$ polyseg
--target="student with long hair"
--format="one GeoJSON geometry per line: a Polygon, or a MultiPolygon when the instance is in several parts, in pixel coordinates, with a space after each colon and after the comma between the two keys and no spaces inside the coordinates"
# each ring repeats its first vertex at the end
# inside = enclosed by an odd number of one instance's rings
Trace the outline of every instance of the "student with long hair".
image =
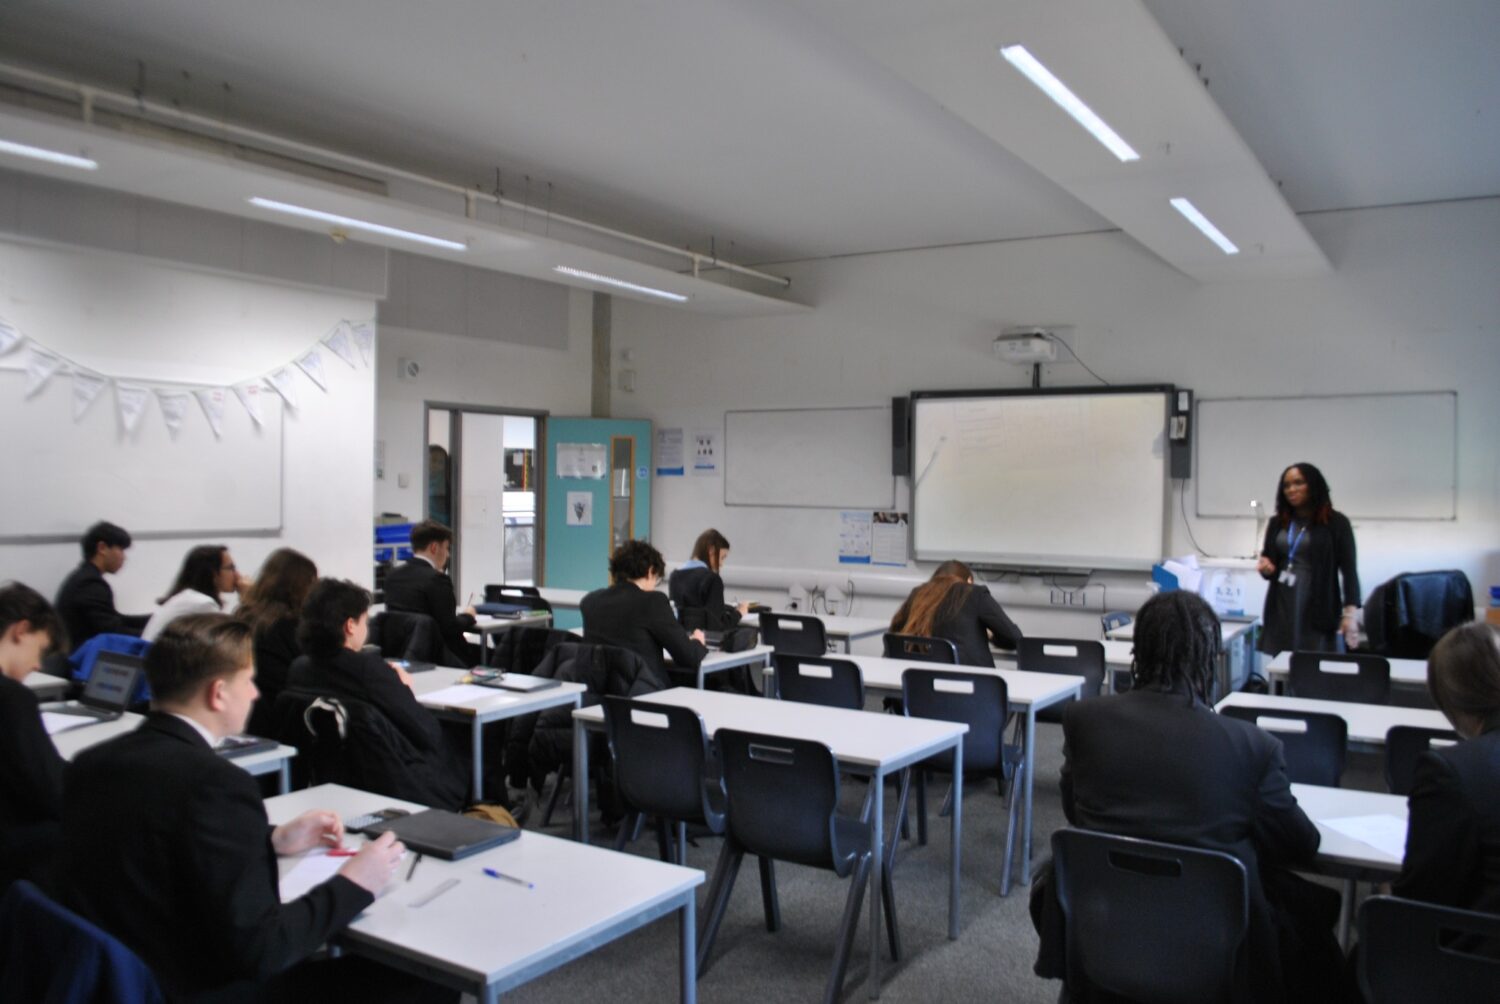
{"type": "Polygon", "coordinates": [[[258,576],[236,611],[236,617],[252,627],[256,686],[260,695],[251,714],[248,728],[252,734],[267,735],[273,724],[272,712],[278,696],[285,687],[290,664],[302,653],[296,638],[301,608],[318,577],[316,565],[309,557],[291,548],[280,548],[272,553],[262,565],[258,576]]]}
{"type": "Polygon", "coordinates": [[[698,536],[693,547],[691,559],[672,572],[668,581],[669,598],[676,607],[679,620],[687,627],[721,631],[734,627],[749,608],[748,600],[732,606],[725,603],[721,570],[730,550],[730,542],[717,529],[708,529],[698,536]]]}
{"type": "Polygon", "coordinates": [[[891,632],[948,639],[958,647],[960,664],[994,667],[994,660],[990,650],[991,640],[1001,648],[1014,649],[1023,633],[1006,614],[987,587],[975,585],[972,570],[963,562],[952,560],[940,564],[929,580],[912,591],[892,619],[891,632]]]}
{"type": "Polygon", "coordinates": [[[249,581],[239,574],[227,547],[220,545],[197,545],[189,551],[172,586],[166,595],[158,599],[159,606],[141,632],[141,637],[148,641],[154,640],[171,620],[189,613],[220,613],[223,608],[222,594],[234,592],[243,593],[250,585],[249,581]]]}
{"type": "Polygon", "coordinates": [[[1269,583],[1262,616],[1261,651],[1272,655],[1284,651],[1335,651],[1340,634],[1351,649],[1358,641],[1356,613],[1361,604],[1354,535],[1349,519],[1333,508],[1328,483],[1317,467],[1301,461],[1285,469],[1278,484],[1275,514],[1269,522],[1257,569],[1269,583]]]}

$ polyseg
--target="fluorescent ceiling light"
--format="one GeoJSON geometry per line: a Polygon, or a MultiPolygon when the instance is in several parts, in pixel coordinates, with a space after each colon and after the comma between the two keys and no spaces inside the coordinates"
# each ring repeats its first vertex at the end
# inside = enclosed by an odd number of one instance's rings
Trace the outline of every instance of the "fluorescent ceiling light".
{"type": "Polygon", "coordinates": [[[1000,54],[1089,132],[1122,162],[1137,161],[1140,155],[1086,104],[1041,63],[1022,45],[1001,46],[1000,54]]]}
{"type": "Polygon", "coordinates": [[[1186,198],[1177,197],[1170,199],[1170,204],[1175,209],[1215,244],[1227,255],[1238,254],[1239,248],[1232,242],[1186,198]]]}
{"type": "Polygon", "coordinates": [[[99,166],[98,162],[88,158],[4,140],[0,140],[0,154],[7,154],[34,159],[86,170],[96,170],[99,166]]]}
{"type": "Polygon", "coordinates": [[[262,208],[372,233],[411,241],[431,246],[458,251],[467,250],[467,244],[391,227],[259,197],[251,197],[248,202],[262,208]]]}
{"type": "Polygon", "coordinates": [[[645,286],[583,270],[567,266],[558,265],[554,267],[555,272],[585,280],[664,299],[679,303],[687,301],[689,297],[685,295],[645,286]]]}

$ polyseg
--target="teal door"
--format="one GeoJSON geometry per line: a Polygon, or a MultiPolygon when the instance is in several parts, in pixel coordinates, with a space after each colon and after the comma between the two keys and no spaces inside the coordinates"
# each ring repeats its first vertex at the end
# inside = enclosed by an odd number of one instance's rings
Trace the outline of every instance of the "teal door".
{"type": "MultiPolygon", "coordinates": [[[[590,590],[608,585],[608,559],[613,550],[627,539],[650,539],[650,484],[652,427],[650,421],[582,418],[548,418],[546,425],[546,480],[544,585],[555,587],[590,590]]],[[[581,624],[576,612],[556,611],[556,624],[562,630],[581,624]]]]}

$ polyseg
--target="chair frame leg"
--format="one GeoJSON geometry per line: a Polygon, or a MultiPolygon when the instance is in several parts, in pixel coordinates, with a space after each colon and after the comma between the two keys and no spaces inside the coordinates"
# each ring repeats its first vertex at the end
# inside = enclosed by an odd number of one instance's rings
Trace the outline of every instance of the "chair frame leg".
{"type": "Polygon", "coordinates": [[[621,852],[637,837],[642,817],[641,813],[630,811],[622,818],[616,837],[614,848],[615,852],[621,852]]]}
{"type": "Polygon", "coordinates": [[[919,846],[926,846],[928,842],[927,795],[927,771],[923,768],[917,767],[916,791],[917,841],[919,846]]]}
{"type": "Polygon", "coordinates": [[[728,905],[745,852],[731,839],[726,839],[718,859],[708,892],[697,946],[697,973],[700,980],[707,971],[710,963],[709,956],[728,905]]]}
{"type": "Polygon", "coordinates": [[[851,884],[837,937],[836,950],[823,1000],[825,1004],[836,1004],[841,991],[853,947],[871,863],[871,854],[867,853],[861,857],[850,878],[851,884]]]}
{"type": "Polygon", "coordinates": [[[767,931],[773,933],[781,929],[781,915],[773,859],[762,856],[758,857],[761,890],[767,931]]]}

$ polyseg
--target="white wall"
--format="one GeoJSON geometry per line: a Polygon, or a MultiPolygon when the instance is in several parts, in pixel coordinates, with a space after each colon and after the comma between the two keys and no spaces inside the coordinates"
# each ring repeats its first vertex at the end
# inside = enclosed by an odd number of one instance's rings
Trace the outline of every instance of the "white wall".
{"type": "MultiPolygon", "coordinates": [[[[1113,383],[1174,382],[1204,397],[1346,393],[1360,391],[1455,390],[1459,392],[1459,518],[1452,522],[1362,522],[1356,525],[1364,590],[1407,568],[1460,567],[1469,575],[1478,595],[1500,580],[1500,251],[1499,198],[1448,204],[1316,214],[1303,221],[1333,262],[1333,272],[1317,278],[1204,285],[1177,273],[1121,234],[1100,234],[825,260],[777,267],[817,309],[806,315],[720,321],[622,300],[614,302],[613,351],[632,350],[637,393],[614,392],[614,413],[670,426],[721,428],[725,409],[879,404],[914,389],[1026,386],[1030,373],[995,360],[989,344],[1003,326],[1033,322],[1057,327],[1089,365],[1113,383]]],[[[733,541],[733,565],[817,570],[828,584],[845,579],[836,561],[838,514],[827,510],[724,508],[720,478],[661,478],[654,484],[653,534],[669,559],[682,560],[699,530],[714,524],[733,541]]],[[[1254,531],[1249,520],[1193,520],[1200,545],[1216,554],[1244,554],[1254,531]]],[[[1044,385],[1089,385],[1093,379],[1069,359],[1044,369],[1044,385]]],[[[1173,555],[1193,550],[1173,496],[1168,539],[1173,555]]],[[[885,614],[894,604],[862,603],[858,613],[885,614]]],[[[1287,462],[1304,457],[1288,442],[1287,462]]],[[[789,458],[787,477],[797,477],[795,458],[789,458]]]]}
{"type": "MultiPolygon", "coordinates": [[[[373,317],[373,299],[187,270],[128,255],[0,242],[0,313],[51,349],[107,375],[224,384],[239,382],[290,360],[342,320],[373,317]]],[[[271,549],[294,546],[313,557],[321,571],[368,583],[371,578],[371,472],[373,467],[374,373],[362,366],[352,369],[326,351],[327,393],[298,373],[299,409],[285,419],[283,530],[280,535],[224,539],[241,569],[251,575],[271,549]]],[[[169,586],[192,539],[139,540],[113,583],[119,609],[142,613],[169,586]]],[[[21,579],[49,596],[81,557],[76,544],[0,545],[0,578],[21,579]]],[[[129,519],[111,511],[107,490],[101,489],[97,516],[129,525],[129,519]]],[[[154,402],[141,421],[162,421],[154,402]]],[[[48,435],[45,429],[7,430],[7,434],[48,435]]],[[[186,421],[202,422],[202,415],[193,410],[186,421]]],[[[108,396],[93,408],[114,407],[108,396]]],[[[191,464],[190,455],[171,460],[191,464]]]]}

